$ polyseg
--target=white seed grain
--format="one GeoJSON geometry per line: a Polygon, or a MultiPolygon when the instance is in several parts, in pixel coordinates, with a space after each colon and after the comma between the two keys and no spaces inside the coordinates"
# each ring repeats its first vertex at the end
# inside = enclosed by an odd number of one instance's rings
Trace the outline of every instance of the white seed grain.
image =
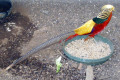
{"type": "Polygon", "coordinates": [[[102,58],[109,55],[111,53],[110,46],[108,44],[101,41],[97,41],[99,42],[95,41],[95,39],[90,39],[86,41],[83,40],[85,39],[80,39],[82,40],[78,40],[72,41],[72,42],[67,44],[65,48],[66,51],[73,56],[85,59],[97,59],[102,58]]]}

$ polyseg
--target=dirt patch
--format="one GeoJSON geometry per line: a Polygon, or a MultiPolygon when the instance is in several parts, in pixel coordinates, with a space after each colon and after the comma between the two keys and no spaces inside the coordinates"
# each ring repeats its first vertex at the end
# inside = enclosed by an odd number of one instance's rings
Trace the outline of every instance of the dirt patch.
{"type": "MultiPolygon", "coordinates": [[[[16,13],[12,14],[5,20],[0,24],[0,45],[1,43],[0,49],[1,53],[0,58],[0,68],[5,68],[21,55],[21,52],[24,54],[30,50],[35,46],[40,44],[45,41],[53,37],[62,33],[68,32],[81,25],[90,19],[94,17],[99,13],[101,6],[102,6],[109,3],[114,5],[116,8],[115,14],[114,14],[116,18],[113,17],[110,23],[102,33],[103,36],[108,38],[112,40],[115,46],[115,53],[110,60],[105,63],[101,65],[97,66],[94,67],[95,80],[119,80],[119,76],[120,72],[119,70],[120,62],[120,53],[119,55],[120,50],[119,33],[120,35],[119,26],[118,27],[114,27],[119,21],[119,13],[118,15],[119,7],[118,1],[114,2],[113,0],[107,1],[102,0],[102,1],[89,0],[87,1],[82,0],[78,0],[79,2],[74,1],[74,3],[53,2],[56,0],[49,2],[43,2],[39,0],[26,0],[28,1],[23,0],[17,1],[19,0],[13,0],[15,6],[14,10],[15,9],[23,14],[24,13],[31,18],[31,19],[36,25],[39,29],[34,35],[35,35],[33,40],[33,35],[35,28],[36,30],[35,25],[31,26],[32,24],[27,17],[20,15],[22,14],[16,13]],[[25,44],[29,41],[28,46],[23,46],[24,42],[25,44]],[[21,51],[21,47],[27,49],[23,51],[24,52],[21,51]],[[6,26],[10,26],[14,25],[19,27],[8,27],[6,26]],[[2,41],[4,41],[3,44],[2,43],[1,45],[2,41]],[[114,30],[113,27],[115,28],[114,30]]],[[[86,67],[85,66],[80,70],[79,71],[76,67],[78,63],[72,61],[66,58],[62,58],[62,62],[63,66],[58,74],[56,74],[56,70],[55,59],[61,56],[61,52],[57,52],[60,50],[57,48],[53,48],[53,46],[50,46],[50,47],[44,50],[40,50],[37,55],[37,52],[34,56],[33,54],[34,58],[32,57],[31,57],[19,64],[9,70],[9,73],[13,73],[11,74],[15,76],[20,76],[25,79],[28,80],[80,80],[85,80],[85,71],[86,67]]],[[[65,1],[71,2],[70,0],[62,0],[65,1]]],[[[21,80],[23,79],[19,79],[17,80],[21,80]]],[[[3,80],[5,79],[0,79],[3,80]]]]}
{"type": "Polygon", "coordinates": [[[21,51],[20,52],[21,47],[20,46],[24,43],[30,41],[30,38],[31,40],[33,34],[36,29],[35,25],[31,23],[28,17],[24,16],[19,13],[13,13],[11,14],[7,17],[7,18],[0,21],[0,68],[4,68],[6,67],[16,59],[18,59],[20,57],[21,51]]]}

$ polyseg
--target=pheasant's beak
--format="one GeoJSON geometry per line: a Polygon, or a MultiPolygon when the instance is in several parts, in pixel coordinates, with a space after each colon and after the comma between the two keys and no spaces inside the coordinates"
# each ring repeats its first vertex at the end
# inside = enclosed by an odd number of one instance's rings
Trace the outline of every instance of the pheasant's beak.
{"type": "Polygon", "coordinates": [[[115,11],[115,8],[112,10],[115,11]]]}
{"type": "Polygon", "coordinates": [[[115,11],[115,7],[113,5],[112,7],[112,11],[115,11]]]}

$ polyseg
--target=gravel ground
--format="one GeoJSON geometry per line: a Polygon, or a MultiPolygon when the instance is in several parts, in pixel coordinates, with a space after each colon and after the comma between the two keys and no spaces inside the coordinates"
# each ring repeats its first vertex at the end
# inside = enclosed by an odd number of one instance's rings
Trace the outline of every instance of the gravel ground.
{"type": "MultiPolygon", "coordinates": [[[[18,58],[33,48],[55,36],[72,30],[80,26],[85,22],[91,19],[97,15],[100,11],[100,9],[103,5],[107,4],[111,4],[115,6],[116,8],[111,21],[105,30],[100,33],[102,36],[106,37],[112,41],[115,47],[114,54],[110,59],[110,60],[101,65],[95,66],[94,67],[94,71],[95,79],[93,80],[119,80],[120,74],[119,66],[120,66],[120,35],[119,37],[120,31],[120,22],[119,24],[120,10],[119,8],[120,4],[120,0],[58,0],[12,0],[13,2],[13,7],[12,14],[0,23],[0,33],[1,31],[0,38],[0,66],[1,70],[5,68],[16,59],[18,58]],[[8,27],[9,27],[11,31],[7,31],[8,27]],[[11,25],[9,23],[15,23],[11,25]]],[[[85,66],[84,64],[81,70],[77,68],[79,63],[74,62],[63,55],[61,50],[61,46],[60,44],[56,44],[49,47],[38,52],[37,53],[21,63],[17,65],[11,69],[5,74],[2,74],[0,77],[1,80],[85,80],[86,73],[85,75],[86,64],[85,66]],[[56,74],[56,69],[55,60],[60,56],[62,56],[62,62],[63,66],[58,74],[56,74]],[[8,76],[10,77],[6,77],[6,75],[8,76]]]]}

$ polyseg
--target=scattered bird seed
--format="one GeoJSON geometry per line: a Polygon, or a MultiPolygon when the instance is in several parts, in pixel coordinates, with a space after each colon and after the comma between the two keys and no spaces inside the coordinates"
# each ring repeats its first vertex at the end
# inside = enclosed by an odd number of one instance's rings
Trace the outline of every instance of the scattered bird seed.
{"type": "Polygon", "coordinates": [[[108,44],[101,41],[97,41],[99,42],[95,41],[95,39],[89,39],[88,41],[84,41],[84,39],[80,39],[82,40],[78,40],[72,41],[72,42],[67,44],[65,48],[66,51],[70,54],[76,57],[82,58],[85,59],[97,59],[102,58],[109,55],[111,51],[109,45],[108,44]]]}

